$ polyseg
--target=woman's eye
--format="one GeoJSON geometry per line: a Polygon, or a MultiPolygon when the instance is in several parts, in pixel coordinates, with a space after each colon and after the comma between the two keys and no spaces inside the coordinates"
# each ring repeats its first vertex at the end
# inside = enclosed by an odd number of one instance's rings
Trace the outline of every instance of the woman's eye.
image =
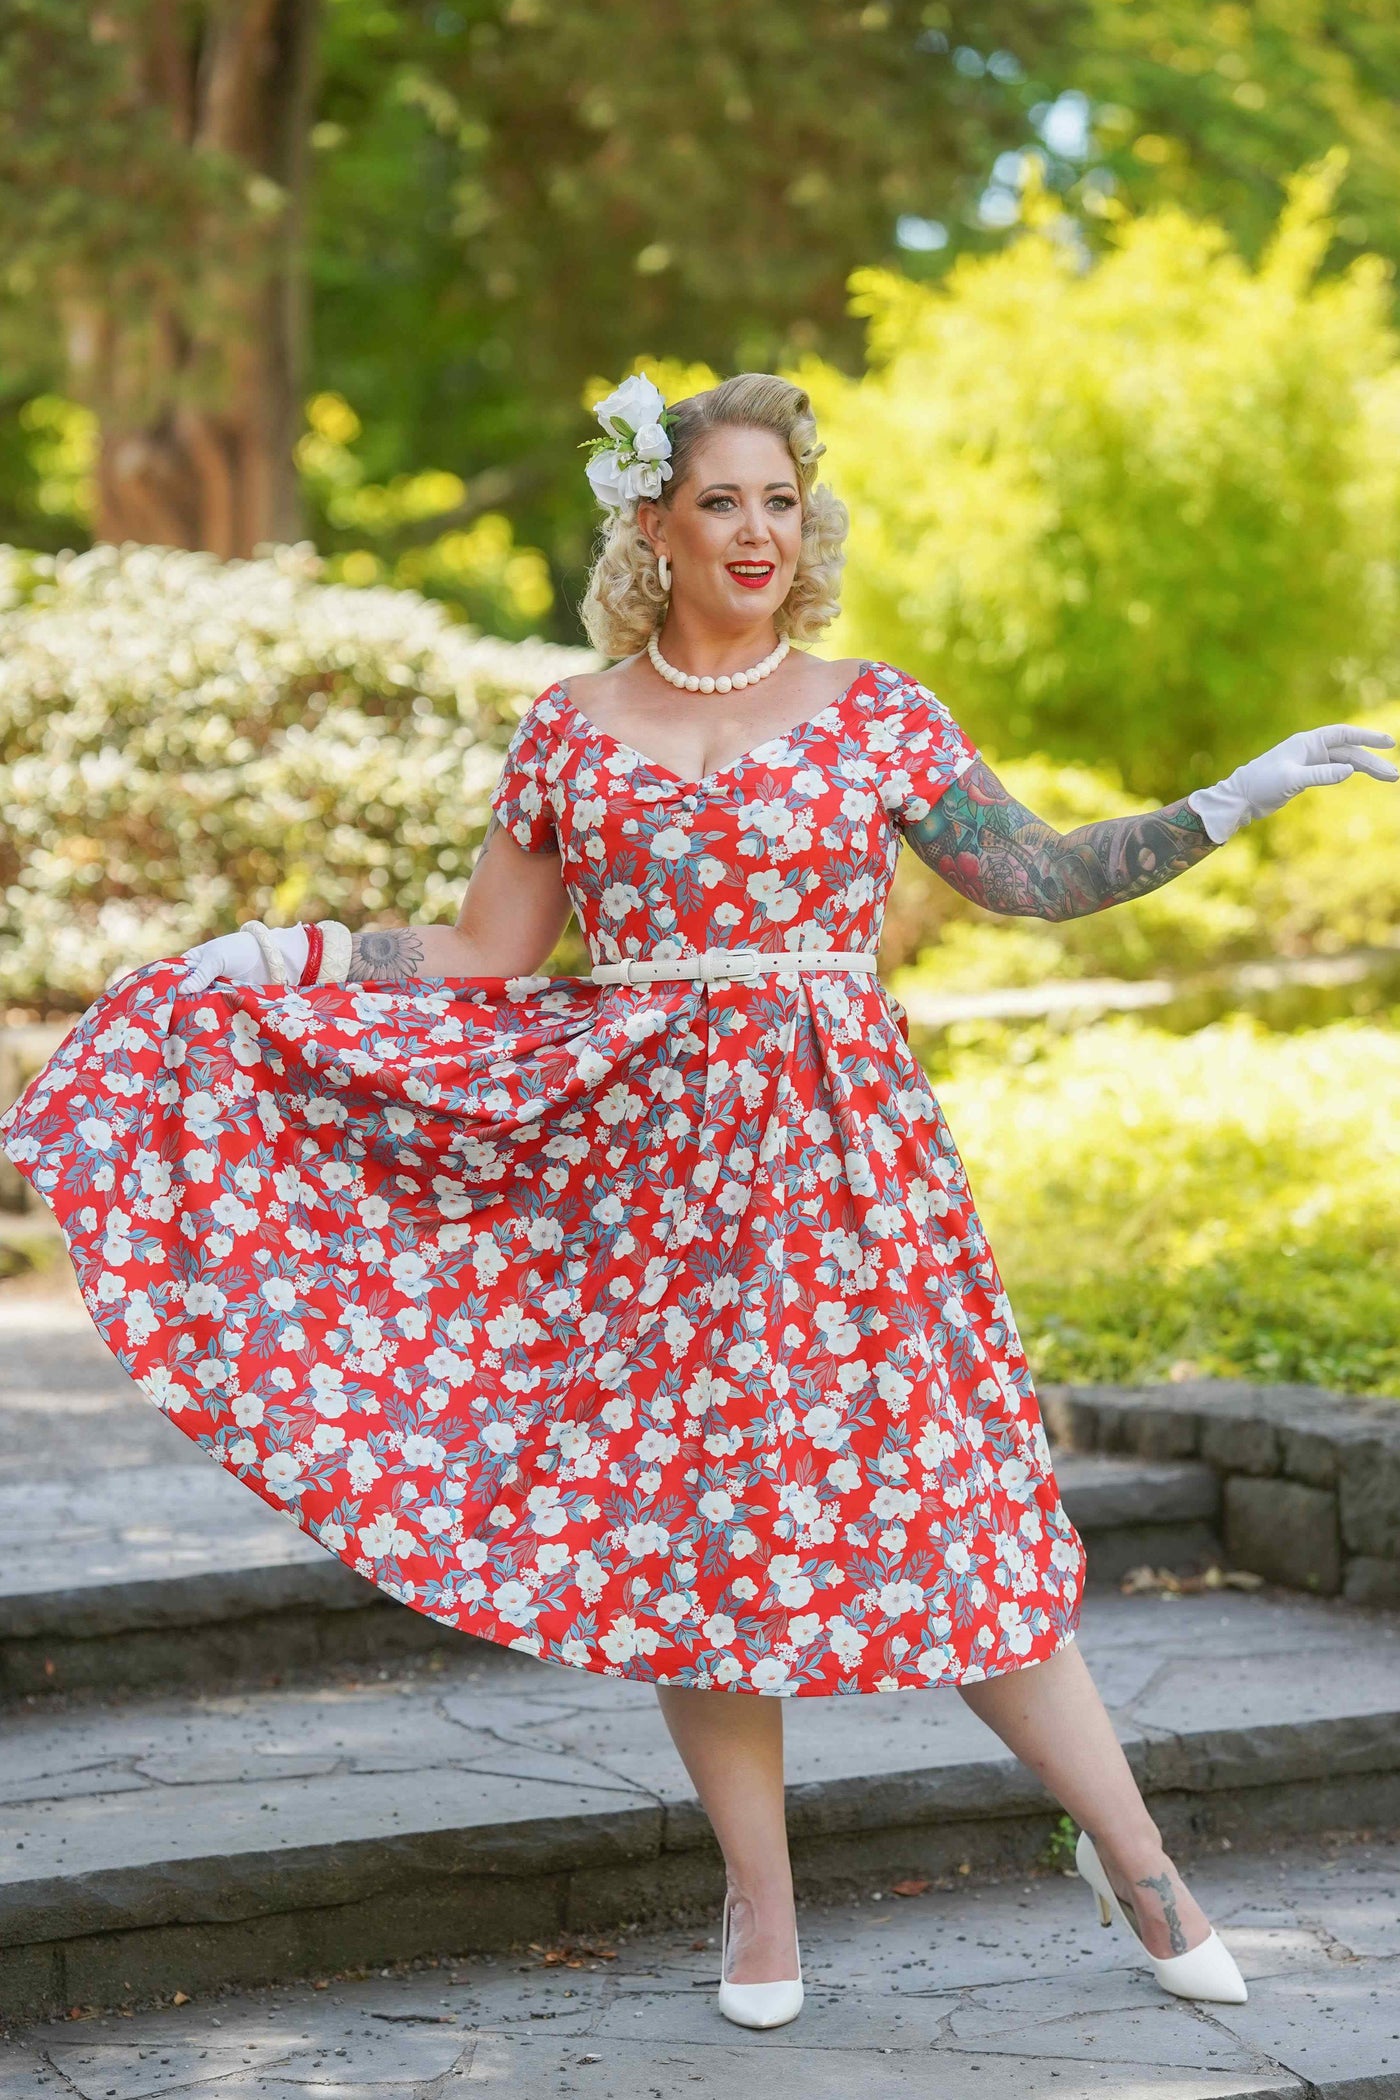
{"type": "MultiPolygon", "coordinates": [[[[724,495],[702,499],[700,506],[708,511],[717,512],[734,507],[734,498],[724,495]]],[[[768,499],[769,507],[774,507],[784,511],[791,510],[795,505],[797,499],[789,495],[778,495],[768,499]]]]}

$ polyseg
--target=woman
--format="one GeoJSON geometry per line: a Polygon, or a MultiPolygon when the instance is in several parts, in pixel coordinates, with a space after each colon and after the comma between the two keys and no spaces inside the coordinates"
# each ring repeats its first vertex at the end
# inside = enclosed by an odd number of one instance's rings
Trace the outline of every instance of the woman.
{"type": "Polygon", "coordinates": [[[562,1665],[651,1682],[726,1860],[720,2010],[742,2025],[793,2018],[803,1995],[784,1818],[781,1699],[951,1684],[1084,1826],[1078,1857],[1105,1919],[1127,1914],[1163,1985],[1182,1995],[1242,2000],[1240,1974],[1166,1854],[1076,1644],[1084,1547],[1061,1507],[1028,1367],[953,1141],[872,965],[901,836],[952,886],[993,910],[1062,919],[1145,894],[1307,785],[1396,771],[1364,750],[1393,740],[1348,726],[1307,732],[1165,809],[1058,833],[1011,797],[937,698],[883,662],[823,662],[797,649],[835,615],[846,512],[815,476],[820,447],[806,395],[780,378],[746,374],[665,412],[655,388],[634,378],[598,407],[605,434],[587,471],[609,512],[583,615],[612,667],[540,694],[514,735],[456,926],[248,928],[134,973],[98,1002],[0,1130],[61,1217],[93,1320],[146,1392],[228,1469],[392,1595],[439,1619],[562,1665]],[[574,909],[596,960],[590,979],[536,976],[574,909]]]}

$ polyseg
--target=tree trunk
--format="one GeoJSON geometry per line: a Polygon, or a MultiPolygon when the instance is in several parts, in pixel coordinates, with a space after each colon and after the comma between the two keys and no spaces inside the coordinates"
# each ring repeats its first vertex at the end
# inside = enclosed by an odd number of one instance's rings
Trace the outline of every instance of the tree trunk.
{"type": "Polygon", "coordinates": [[[181,0],[154,0],[142,19],[141,47],[130,52],[149,104],[158,106],[191,159],[191,197],[199,197],[199,155],[237,166],[255,210],[201,270],[197,299],[155,298],[145,313],[94,297],[90,282],[64,301],[69,366],[75,390],[98,412],[97,527],[98,538],[206,549],[223,559],[251,555],[261,542],[295,540],[301,533],[301,506],[292,454],[299,430],[307,329],[304,238],[308,129],[314,85],[318,0],[207,0],[193,38],[181,0]]]}

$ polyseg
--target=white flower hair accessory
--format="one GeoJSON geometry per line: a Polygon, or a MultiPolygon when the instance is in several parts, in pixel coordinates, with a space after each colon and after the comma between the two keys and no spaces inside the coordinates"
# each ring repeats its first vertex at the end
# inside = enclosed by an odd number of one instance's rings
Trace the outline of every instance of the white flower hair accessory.
{"type": "Polygon", "coordinates": [[[587,441],[587,477],[600,504],[608,510],[620,510],[630,501],[659,498],[664,482],[671,477],[671,432],[677,418],[666,409],[663,395],[650,379],[634,374],[593,407],[606,435],[587,441]]]}

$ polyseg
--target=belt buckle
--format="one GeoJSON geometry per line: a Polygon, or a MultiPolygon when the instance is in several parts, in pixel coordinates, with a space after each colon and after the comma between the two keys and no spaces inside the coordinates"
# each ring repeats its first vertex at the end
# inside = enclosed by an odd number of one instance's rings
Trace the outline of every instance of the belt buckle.
{"type": "Polygon", "coordinates": [[[704,951],[701,961],[701,976],[703,981],[727,981],[737,978],[742,980],[756,977],[762,965],[762,955],[757,951],[721,950],[704,951]]]}

